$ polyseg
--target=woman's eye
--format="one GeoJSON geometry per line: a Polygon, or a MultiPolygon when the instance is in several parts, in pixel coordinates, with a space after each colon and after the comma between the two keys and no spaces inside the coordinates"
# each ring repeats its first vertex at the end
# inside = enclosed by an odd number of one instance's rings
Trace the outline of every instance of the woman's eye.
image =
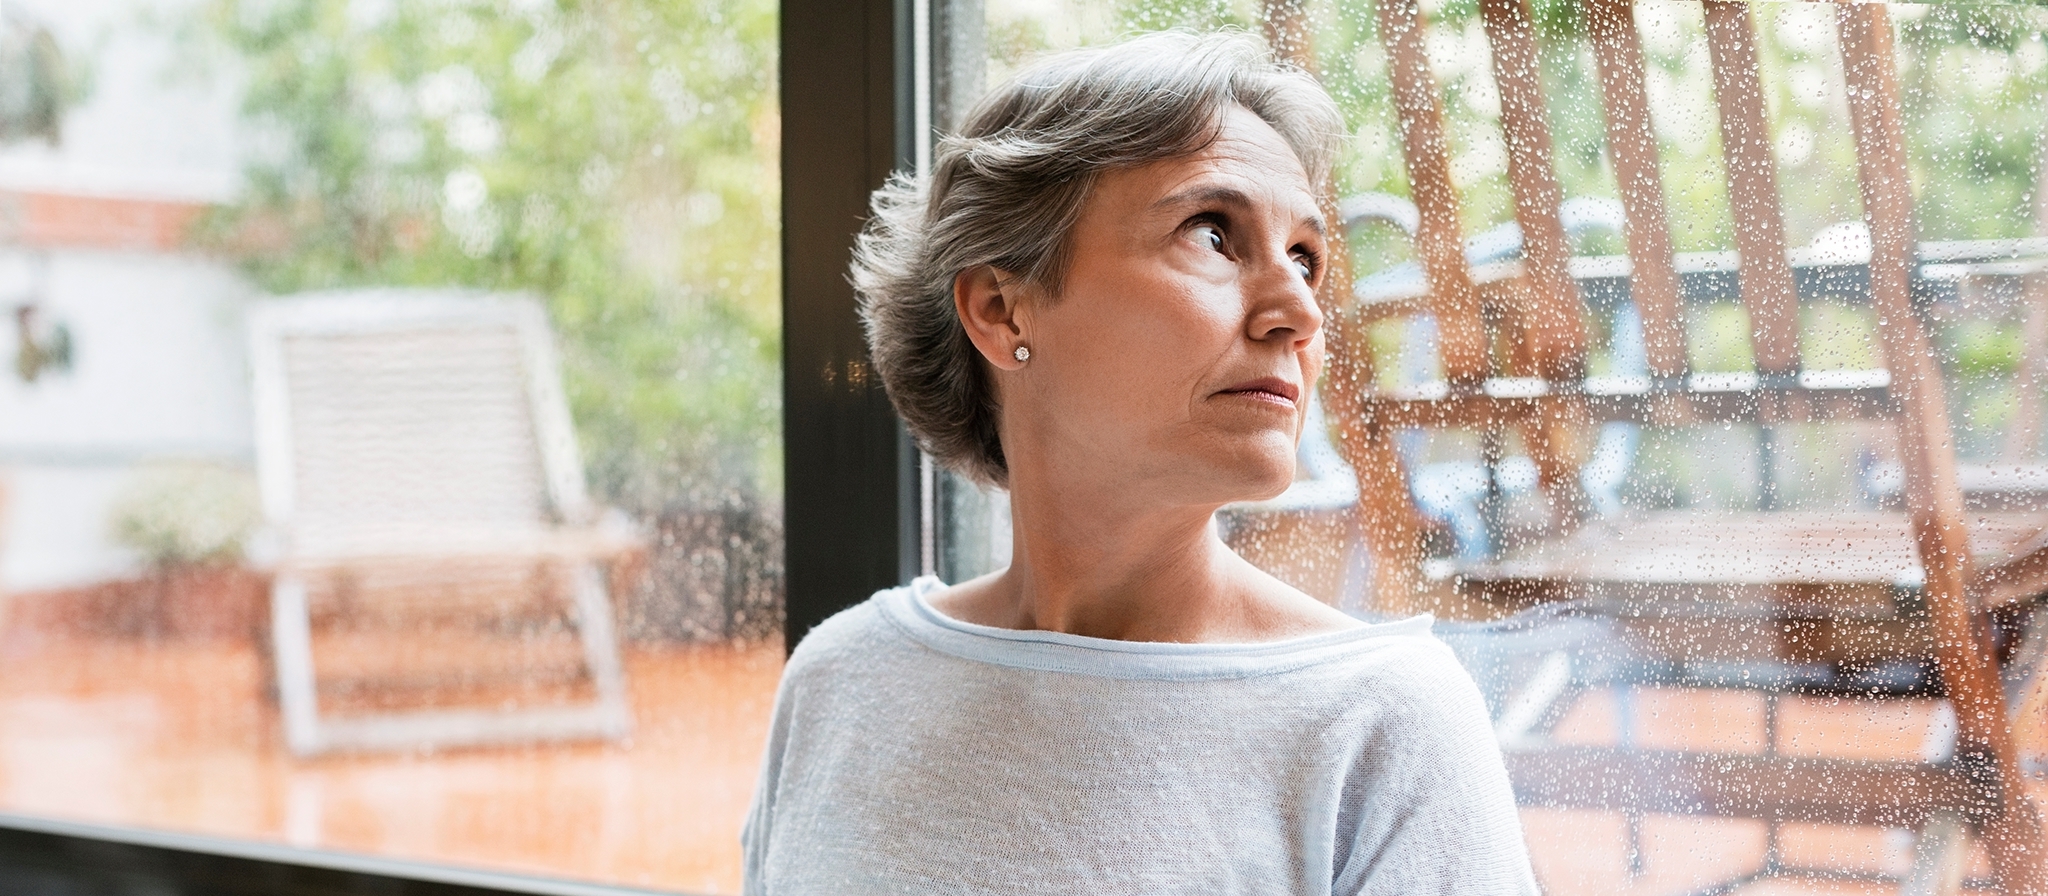
{"type": "Polygon", "coordinates": [[[1294,255],[1292,260],[1300,276],[1306,281],[1313,281],[1315,266],[1313,260],[1309,257],[1301,255],[1294,255]]]}
{"type": "Polygon", "coordinates": [[[1195,238],[1202,244],[1215,251],[1221,252],[1224,247],[1224,239],[1220,228],[1211,224],[1199,224],[1194,227],[1195,238]]]}

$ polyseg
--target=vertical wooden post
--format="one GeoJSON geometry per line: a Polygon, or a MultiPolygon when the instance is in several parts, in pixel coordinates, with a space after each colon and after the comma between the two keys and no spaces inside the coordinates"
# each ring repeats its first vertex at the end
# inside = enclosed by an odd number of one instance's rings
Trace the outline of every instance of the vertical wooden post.
{"type": "Polygon", "coordinates": [[[1645,91],[1643,59],[1630,0],[1586,0],[1585,21],[1598,68],[1604,102],[1608,148],[1626,218],[1626,235],[1631,266],[1631,295],[1643,323],[1648,366],[1652,377],[1666,381],[1686,375],[1688,365],[1680,288],[1659,168],[1657,145],[1645,91]]]}
{"type": "Polygon", "coordinates": [[[1925,580],[1924,591],[1935,634],[1937,667],[1958,721],[1958,756],[1988,763],[1989,785],[1998,789],[1999,814],[1986,823],[1984,833],[2002,889],[2008,894],[2048,894],[2048,846],[2022,777],[1989,637],[1966,590],[1972,565],[1939,367],[1921,317],[1910,301],[1910,279],[1916,263],[1912,200],[1888,14],[1882,4],[1844,2],[1837,7],[1837,21],[1859,168],[1859,185],[1872,242],[1870,269],[1872,296],[1900,415],[1899,440],[1908,504],[1925,580]]]}
{"type": "MultiPolygon", "coordinates": [[[[1332,228],[1325,280],[1317,299],[1324,313],[1326,358],[1321,394],[1327,416],[1335,425],[1338,450],[1355,472],[1359,484],[1358,517],[1366,548],[1374,560],[1373,603],[1382,612],[1410,611],[1420,590],[1421,525],[1391,433],[1368,418],[1364,400],[1374,378],[1373,356],[1363,328],[1349,312],[1354,277],[1332,176],[1320,190],[1321,213],[1332,228]]],[[[1318,72],[1312,50],[1311,32],[1301,0],[1264,0],[1264,22],[1267,37],[1277,56],[1311,73],[1318,72]]]]}
{"type": "Polygon", "coordinates": [[[1377,30],[1387,58],[1393,97],[1403,142],[1403,155],[1420,221],[1415,245],[1429,284],[1431,307],[1437,319],[1441,354],[1447,378],[1455,386],[1475,387],[1489,373],[1488,346],[1479,297],[1464,256],[1459,204],[1450,175],[1449,153],[1436,88],[1424,47],[1424,21],[1417,0],[1383,0],[1375,5],[1377,30]]]}
{"type": "Polygon", "coordinates": [[[1749,5],[1745,0],[1704,0],[1707,41],[1713,70],[1735,237],[1741,261],[1739,282],[1742,298],[1749,312],[1757,369],[1768,378],[1795,375],[1800,367],[1799,335],[1796,288],[1786,254],[1786,245],[1771,137],[1767,125],[1749,5]]]}
{"type": "MultiPolygon", "coordinates": [[[[1362,537],[1373,562],[1372,608],[1384,614],[1407,614],[1417,611],[1424,590],[1420,567],[1423,558],[1422,521],[1410,494],[1406,474],[1394,442],[1394,431],[1371,417],[1364,409],[1362,382],[1370,378],[1370,363],[1341,367],[1331,364],[1322,395],[1334,424],[1336,448],[1355,472],[1359,488],[1357,512],[1362,537]]],[[[1341,337],[1355,356],[1366,354],[1362,328],[1354,329],[1340,316],[1328,335],[1334,356],[1341,337]]]]}
{"type": "Polygon", "coordinates": [[[1523,241],[1522,256],[1528,284],[1528,307],[1519,310],[1527,326],[1522,334],[1541,377],[1574,380],[1584,374],[1586,344],[1583,304],[1566,264],[1572,252],[1559,216],[1562,193],[1554,171],[1554,147],[1548,123],[1533,26],[1525,0],[1479,0],[1482,21],[1491,49],[1494,73],[1502,104],[1501,122],[1508,149],[1509,178],[1523,241]]]}

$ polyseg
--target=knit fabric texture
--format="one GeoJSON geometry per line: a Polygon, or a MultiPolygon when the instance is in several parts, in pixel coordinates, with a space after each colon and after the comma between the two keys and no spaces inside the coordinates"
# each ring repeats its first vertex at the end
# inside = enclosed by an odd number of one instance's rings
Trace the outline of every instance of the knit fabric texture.
{"type": "Polygon", "coordinates": [[[1536,894],[1512,796],[1481,696],[1449,650],[1429,634],[1428,617],[1276,642],[1243,644],[1179,644],[1120,641],[979,626],[944,617],[924,599],[943,584],[929,578],[879,594],[814,628],[791,656],[778,693],[761,779],[743,833],[745,892],[751,896],[826,894],[1536,894]]]}

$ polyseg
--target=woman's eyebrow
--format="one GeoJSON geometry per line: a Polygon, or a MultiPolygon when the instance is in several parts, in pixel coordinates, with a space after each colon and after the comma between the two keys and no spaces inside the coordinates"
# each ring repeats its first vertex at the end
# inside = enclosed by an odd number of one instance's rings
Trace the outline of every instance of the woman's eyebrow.
{"type": "Polygon", "coordinates": [[[1250,207],[1253,203],[1249,196],[1241,190],[1231,186],[1210,184],[1192,187],[1168,195],[1152,203],[1152,209],[1157,210],[1190,205],[1250,207]]]}
{"type": "MultiPolygon", "coordinates": [[[[1244,208],[1254,204],[1248,194],[1237,188],[1225,185],[1200,185],[1170,194],[1154,202],[1151,207],[1154,211],[1184,206],[1228,206],[1244,208]]],[[[1327,236],[1327,226],[1320,213],[1304,215],[1298,224],[1311,230],[1319,237],[1327,236]]]]}

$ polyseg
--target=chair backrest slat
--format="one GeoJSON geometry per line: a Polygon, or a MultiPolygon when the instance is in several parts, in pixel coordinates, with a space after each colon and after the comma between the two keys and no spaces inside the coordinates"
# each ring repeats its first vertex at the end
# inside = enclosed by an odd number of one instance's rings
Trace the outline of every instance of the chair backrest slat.
{"type": "Polygon", "coordinates": [[[1526,373],[1557,379],[1575,378],[1584,374],[1586,345],[1583,304],[1567,263],[1572,251],[1560,218],[1562,192],[1555,173],[1554,153],[1531,18],[1525,0],[1479,0],[1482,23],[1489,42],[1495,78],[1501,99],[1501,124],[1508,151],[1508,174],[1522,240],[1522,256],[1527,287],[1520,312],[1522,337],[1535,369],[1526,373]]]}
{"type": "Polygon", "coordinates": [[[1800,369],[1798,297],[1788,258],[1773,151],[1766,118],[1751,14],[1747,0],[1704,0],[1706,35],[1715,85],[1735,242],[1740,258],[1740,290],[1749,314],[1757,372],[1767,376],[1793,374],[1800,369]]]}
{"type": "Polygon", "coordinates": [[[454,528],[540,530],[547,502],[518,332],[506,325],[493,327],[424,327],[410,330],[291,334],[283,340],[285,375],[291,403],[296,490],[295,537],[306,543],[367,536],[394,527],[429,534],[454,528]]]}
{"type": "Polygon", "coordinates": [[[288,552],[302,558],[427,553],[443,550],[489,550],[546,537],[559,523],[582,523],[589,517],[578,454],[542,310],[532,298],[418,290],[366,290],[304,295],[265,302],[250,314],[251,356],[257,405],[258,461],[266,514],[288,533],[288,552]]]}
{"type": "Polygon", "coordinates": [[[1652,377],[1667,379],[1684,376],[1689,366],[1681,306],[1681,292],[1658,160],[1658,151],[1646,94],[1643,57],[1633,14],[1633,0],[1588,0],[1584,16],[1602,87],[1609,153],[1625,214],[1627,250],[1631,262],[1630,285],[1632,298],[1642,321],[1648,366],[1652,377]]]}
{"type": "Polygon", "coordinates": [[[1424,19],[1417,0],[1384,0],[1376,5],[1378,31],[1388,62],[1393,98],[1403,141],[1403,156],[1419,218],[1415,245],[1429,285],[1431,309],[1437,318],[1440,350],[1447,380],[1462,385],[1478,384],[1489,375],[1489,353],[1480,299],[1464,254],[1459,202],[1450,174],[1450,159],[1440,104],[1424,47],[1424,19]]]}

